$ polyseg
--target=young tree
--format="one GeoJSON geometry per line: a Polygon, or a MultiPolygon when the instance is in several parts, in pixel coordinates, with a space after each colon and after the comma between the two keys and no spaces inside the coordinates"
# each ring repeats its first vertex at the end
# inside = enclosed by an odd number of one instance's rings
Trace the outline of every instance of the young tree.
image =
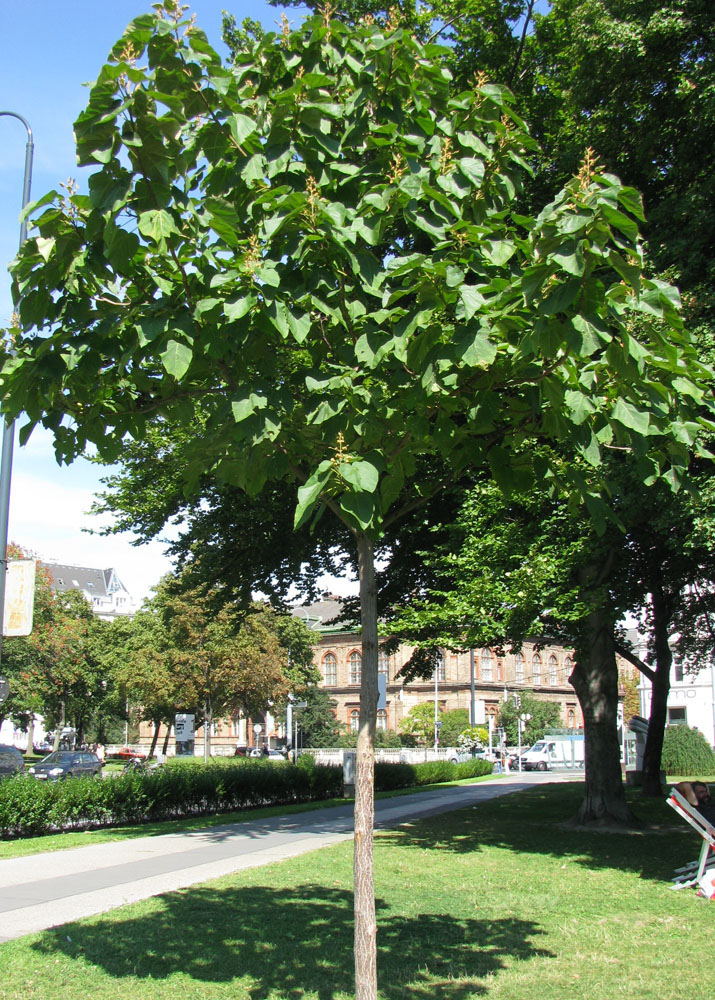
{"type": "Polygon", "coordinates": [[[527,747],[543,737],[547,729],[563,725],[558,704],[540,699],[525,691],[520,694],[518,703],[511,699],[501,704],[499,712],[499,726],[505,729],[507,743],[511,746],[516,746],[518,742],[518,719],[523,713],[532,716],[525,724],[522,734],[522,741],[527,747]]]}
{"type": "Polygon", "coordinates": [[[398,30],[385,34],[369,24],[353,29],[324,17],[251,44],[226,68],[200,31],[182,20],[176,0],[168,1],[133,23],[102,70],[76,127],[79,162],[96,166],[87,195],[48,196],[34,207],[37,235],[26,243],[14,267],[22,332],[16,331],[16,355],[6,357],[0,386],[5,412],[29,416],[23,438],[38,421],[54,430],[58,459],[69,460],[93,440],[105,461],[119,455],[127,435],[141,438],[151,416],[188,428],[199,418],[200,436],[188,435],[180,451],[187,491],[195,493],[207,473],[256,495],[273,479],[298,484],[295,523],[300,528],[329,510],[352,536],[360,572],[363,660],[355,813],[355,914],[356,996],[362,1000],[376,995],[376,934],[372,856],[374,738],[377,698],[375,546],[385,529],[470,468],[487,467],[505,489],[525,477],[558,474],[519,447],[531,436],[565,439],[597,465],[602,447],[636,448],[645,474],[681,473],[697,428],[686,403],[701,400],[704,374],[682,336],[673,289],[644,277],[637,225],[641,200],[587,157],[578,177],[534,220],[511,211],[534,149],[505,89],[484,84],[456,93],[439,51],[398,30]]]}

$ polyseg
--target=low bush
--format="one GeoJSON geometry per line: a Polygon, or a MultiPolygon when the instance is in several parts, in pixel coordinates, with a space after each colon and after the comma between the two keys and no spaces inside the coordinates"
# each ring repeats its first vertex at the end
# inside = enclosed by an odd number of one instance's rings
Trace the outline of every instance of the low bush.
{"type": "Polygon", "coordinates": [[[692,775],[709,775],[715,773],[715,755],[703,734],[699,730],[683,725],[675,725],[666,727],[661,762],[661,767],[669,775],[679,776],[692,775]]]}
{"type": "MultiPolygon", "coordinates": [[[[30,776],[20,776],[0,782],[0,838],[7,839],[107,826],[127,825],[236,811],[264,806],[277,806],[336,798],[342,796],[342,768],[316,764],[312,757],[304,754],[297,765],[259,760],[216,760],[205,766],[197,767],[172,762],[155,771],[136,771],[108,776],[104,779],[72,778],[59,782],[40,782],[30,776]]],[[[480,760],[454,765],[444,760],[417,764],[377,764],[375,768],[375,788],[379,792],[483,775],[491,772],[491,765],[480,760]]]]}

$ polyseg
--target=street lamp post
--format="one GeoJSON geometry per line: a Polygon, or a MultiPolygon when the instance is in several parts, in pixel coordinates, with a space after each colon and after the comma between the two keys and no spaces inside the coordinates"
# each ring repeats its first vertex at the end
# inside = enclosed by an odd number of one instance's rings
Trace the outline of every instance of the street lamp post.
{"type": "MultiPolygon", "coordinates": [[[[10,492],[14,443],[14,421],[4,421],[2,447],[2,455],[0,467],[0,663],[2,656],[2,648],[4,624],[5,593],[8,561],[7,554],[10,492]]],[[[22,210],[26,207],[30,199],[32,165],[34,148],[32,131],[27,121],[19,114],[8,111],[0,111],[0,117],[13,117],[23,124],[27,132],[27,138],[22,199],[22,210]]],[[[20,227],[20,248],[26,240],[27,226],[23,217],[20,227]]]]}

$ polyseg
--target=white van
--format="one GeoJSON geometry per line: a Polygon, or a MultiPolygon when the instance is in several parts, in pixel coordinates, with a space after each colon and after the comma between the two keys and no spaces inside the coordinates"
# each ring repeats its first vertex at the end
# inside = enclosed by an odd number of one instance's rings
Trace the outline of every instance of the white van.
{"type": "Polygon", "coordinates": [[[584,737],[580,735],[572,737],[564,736],[551,736],[547,735],[522,754],[522,769],[527,770],[537,770],[544,771],[553,767],[564,768],[584,768],[584,737]]]}

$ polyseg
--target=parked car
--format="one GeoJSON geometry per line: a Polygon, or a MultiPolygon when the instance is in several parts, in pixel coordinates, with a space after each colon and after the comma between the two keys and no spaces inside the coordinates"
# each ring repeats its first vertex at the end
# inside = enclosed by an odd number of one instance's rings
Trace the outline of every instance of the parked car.
{"type": "Polygon", "coordinates": [[[34,753],[40,755],[49,753],[53,751],[53,744],[47,739],[43,739],[33,744],[33,749],[34,753]]]}
{"type": "Polygon", "coordinates": [[[20,750],[11,745],[0,744],[0,777],[11,776],[24,770],[24,759],[20,750]]]}
{"type": "Polygon", "coordinates": [[[28,773],[33,775],[37,780],[58,780],[70,777],[87,776],[93,776],[99,774],[102,768],[102,763],[96,754],[84,751],[57,751],[50,754],[40,762],[28,768],[28,773]]]}
{"type": "Polygon", "coordinates": [[[141,751],[138,751],[129,746],[125,746],[112,754],[112,757],[124,760],[142,760],[146,758],[147,754],[141,751]]]}
{"type": "Polygon", "coordinates": [[[286,760],[286,755],[282,750],[276,749],[271,749],[268,753],[268,759],[273,759],[286,760]]]}

